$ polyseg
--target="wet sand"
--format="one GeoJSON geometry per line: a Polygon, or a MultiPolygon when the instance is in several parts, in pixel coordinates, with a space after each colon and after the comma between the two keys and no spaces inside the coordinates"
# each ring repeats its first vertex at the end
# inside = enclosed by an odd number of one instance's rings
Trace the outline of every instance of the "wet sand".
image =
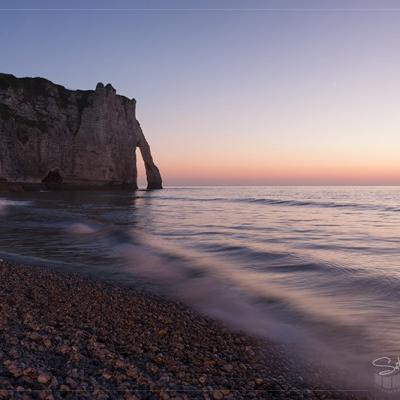
{"type": "Polygon", "coordinates": [[[363,394],[336,391],[321,383],[322,374],[310,366],[301,366],[290,356],[284,346],[260,340],[228,329],[217,322],[204,317],[183,305],[143,291],[45,267],[32,267],[12,264],[2,261],[0,265],[0,399],[174,399],[350,399],[363,394]]]}

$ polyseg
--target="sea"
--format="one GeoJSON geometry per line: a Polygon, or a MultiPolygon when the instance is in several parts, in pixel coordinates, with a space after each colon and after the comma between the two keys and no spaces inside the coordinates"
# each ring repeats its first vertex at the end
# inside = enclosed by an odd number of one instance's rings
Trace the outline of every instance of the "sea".
{"type": "Polygon", "coordinates": [[[396,358],[400,351],[400,187],[315,187],[259,187],[170,187],[157,191],[88,191],[84,192],[52,191],[0,194],[0,258],[33,266],[42,265],[94,275],[99,278],[139,287],[185,303],[210,317],[220,320],[233,328],[319,354],[343,363],[352,356],[365,365],[380,357],[396,358]]]}

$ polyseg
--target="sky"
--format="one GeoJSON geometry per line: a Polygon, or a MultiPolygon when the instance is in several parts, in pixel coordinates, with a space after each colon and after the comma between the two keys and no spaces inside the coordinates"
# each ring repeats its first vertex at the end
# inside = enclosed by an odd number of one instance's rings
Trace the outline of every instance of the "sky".
{"type": "MultiPolygon", "coordinates": [[[[119,93],[137,99],[137,115],[149,143],[166,185],[352,185],[400,185],[400,1],[328,1],[188,0],[40,1],[0,0],[0,71],[18,76],[41,76],[72,89],[94,89],[97,82],[112,83],[119,93]]],[[[143,167],[139,168],[142,183],[143,167]]]]}

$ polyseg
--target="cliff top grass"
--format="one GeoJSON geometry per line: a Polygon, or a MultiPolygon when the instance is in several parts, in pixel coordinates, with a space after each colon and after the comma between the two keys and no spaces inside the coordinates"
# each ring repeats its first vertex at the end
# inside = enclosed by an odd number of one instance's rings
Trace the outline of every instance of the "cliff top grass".
{"type": "MultiPolygon", "coordinates": [[[[61,99],[68,101],[69,94],[76,93],[82,96],[82,98],[87,99],[90,94],[95,92],[95,90],[76,90],[68,89],[61,85],[53,83],[53,82],[47,79],[39,77],[27,77],[19,78],[11,74],[0,73],[0,90],[6,90],[10,89],[18,90],[22,89],[29,98],[46,97],[51,97],[50,88],[56,88],[61,99]]],[[[122,100],[135,103],[136,99],[129,99],[128,97],[116,94],[117,97],[122,98],[122,100]]],[[[110,83],[104,87],[108,88],[108,86],[114,90],[110,83]]]]}
{"type": "Polygon", "coordinates": [[[13,90],[23,89],[24,91],[36,96],[44,96],[44,97],[49,95],[48,87],[49,85],[56,86],[60,90],[67,90],[66,88],[60,85],[53,84],[52,82],[44,78],[35,77],[35,78],[26,77],[24,78],[18,78],[11,74],[0,73],[0,90],[6,90],[10,88],[15,89],[13,90]]]}
{"type": "MultiPolygon", "coordinates": [[[[44,78],[37,77],[31,78],[32,77],[18,78],[13,75],[9,74],[0,73],[0,90],[6,90],[11,89],[15,91],[22,90],[26,101],[32,103],[38,98],[42,98],[47,99],[51,97],[56,97],[57,104],[62,108],[67,108],[71,102],[71,94],[75,93],[79,95],[75,97],[78,104],[79,113],[90,104],[89,98],[90,94],[95,92],[92,90],[77,90],[75,91],[67,89],[64,86],[56,84],[44,78]],[[56,91],[57,95],[54,96],[56,91]]],[[[4,116],[4,106],[2,111],[0,108],[0,115],[4,116]]]]}

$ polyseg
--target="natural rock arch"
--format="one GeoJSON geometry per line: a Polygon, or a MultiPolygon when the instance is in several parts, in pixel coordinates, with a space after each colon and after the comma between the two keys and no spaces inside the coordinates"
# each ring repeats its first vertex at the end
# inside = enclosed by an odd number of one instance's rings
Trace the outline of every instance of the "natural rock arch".
{"type": "Polygon", "coordinates": [[[98,83],[95,90],[70,90],[42,78],[17,78],[12,75],[0,74],[0,178],[10,183],[17,183],[30,189],[34,187],[76,188],[116,188],[137,189],[136,148],[140,149],[144,162],[149,189],[162,189],[162,182],[160,173],[153,160],[149,145],[136,118],[136,101],[117,94],[115,89],[109,84],[98,83]]]}
{"type": "Polygon", "coordinates": [[[146,173],[147,183],[147,190],[158,189],[162,189],[162,179],[158,168],[155,164],[153,160],[149,144],[144,136],[139,124],[139,132],[140,130],[137,146],[140,150],[141,155],[144,163],[146,173]]]}

